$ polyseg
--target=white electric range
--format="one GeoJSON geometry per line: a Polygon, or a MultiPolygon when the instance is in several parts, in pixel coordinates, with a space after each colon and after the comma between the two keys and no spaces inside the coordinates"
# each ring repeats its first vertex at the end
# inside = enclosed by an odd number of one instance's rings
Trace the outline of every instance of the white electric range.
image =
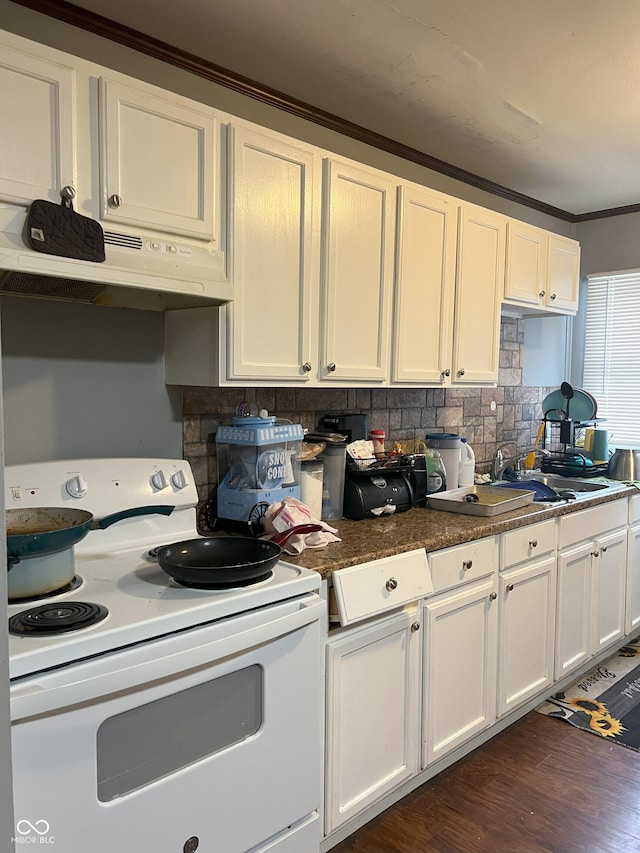
{"type": "MultiPolygon", "coordinates": [[[[56,507],[88,510],[96,519],[133,507],[175,506],[170,515],[150,514],[126,518],[103,530],[93,530],[59,558],[72,563],[71,584],[37,600],[8,602],[16,839],[23,843],[51,836],[68,853],[85,850],[88,837],[96,853],[139,847],[161,852],[218,848],[226,853],[266,850],[305,853],[318,850],[321,761],[321,620],[327,618],[317,573],[279,561],[268,578],[249,586],[209,591],[182,586],[167,575],[148,552],[155,547],[198,537],[196,522],[197,491],[188,462],[175,459],[121,458],[55,461],[8,467],[5,472],[5,508],[56,507]],[[274,774],[274,763],[297,766],[297,774],[274,774]],[[37,618],[27,617],[26,636],[16,621],[36,610],[37,618]],[[72,630],[67,623],[78,618],[81,625],[72,630]]],[[[9,570],[18,573],[26,557],[9,570]]]]}

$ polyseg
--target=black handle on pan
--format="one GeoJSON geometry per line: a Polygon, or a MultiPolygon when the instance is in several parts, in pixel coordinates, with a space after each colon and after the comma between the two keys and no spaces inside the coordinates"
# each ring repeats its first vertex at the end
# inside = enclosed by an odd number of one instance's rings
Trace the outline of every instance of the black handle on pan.
{"type": "Polygon", "coordinates": [[[123,519],[142,515],[157,514],[168,516],[174,511],[175,506],[171,505],[159,505],[157,506],[147,506],[134,508],[114,513],[97,520],[92,520],[90,529],[104,529],[123,519]]]}

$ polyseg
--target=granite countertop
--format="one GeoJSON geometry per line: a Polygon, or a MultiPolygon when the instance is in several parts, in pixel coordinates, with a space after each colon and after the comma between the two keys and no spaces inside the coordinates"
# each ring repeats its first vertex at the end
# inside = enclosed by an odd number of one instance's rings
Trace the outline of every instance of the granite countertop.
{"type": "Polygon", "coordinates": [[[635,487],[622,487],[613,492],[602,494],[572,502],[551,505],[533,503],[493,517],[482,517],[418,508],[396,514],[358,521],[342,519],[328,521],[342,541],[329,544],[325,549],[307,550],[298,556],[282,555],[286,562],[318,571],[325,578],[329,578],[334,571],[351,566],[421,548],[430,552],[526,526],[530,524],[581,510],[634,494],[635,487]]]}

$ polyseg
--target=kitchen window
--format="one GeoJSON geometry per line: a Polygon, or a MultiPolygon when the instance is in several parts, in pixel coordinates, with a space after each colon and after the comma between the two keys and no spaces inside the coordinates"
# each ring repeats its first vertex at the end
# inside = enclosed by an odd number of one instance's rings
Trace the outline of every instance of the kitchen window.
{"type": "Polygon", "coordinates": [[[640,327],[640,269],[623,273],[588,276],[585,334],[583,387],[597,398],[598,404],[598,417],[606,418],[611,443],[615,446],[640,446],[640,337],[637,332],[640,327]]]}

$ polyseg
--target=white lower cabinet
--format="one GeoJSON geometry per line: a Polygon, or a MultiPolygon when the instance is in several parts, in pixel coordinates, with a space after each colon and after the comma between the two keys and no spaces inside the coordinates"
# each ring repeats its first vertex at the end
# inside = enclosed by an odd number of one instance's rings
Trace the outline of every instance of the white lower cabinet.
{"type": "Polygon", "coordinates": [[[328,638],[326,653],[326,721],[327,743],[326,760],[325,833],[329,833],[418,772],[419,735],[420,631],[418,610],[415,606],[366,623],[356,628],[340,629],[328,638]]]}
{"type": "Polygon", "coordinates": [[[435,590],[442,592],[424,603],[422,727],[422,767],[425,768],[491,725],[496,719],[496,694],[497,606],[496,575],[498,555],[496,538],[492,537],[429,554],[429,558],[435,590]]]}
{"type": "Polygon", "coordinates": [[[508,713],[552,684],[554,679],[554,648],[556,601],[556,520],[550,520],[508,532],[501,536],[501,569],[499,587],[500,609],[498,651],[498,717],[508,713]]]}
{"type": "Polygon", "coordinates": [[[627,556],[627,500],[622,499],[559,518],[558,547],[558,577],[555,676],[556,681],[571,672],[600,651],[612,645],[625,635],[626,572],[627,556]]]}
{"type": "Polygon", "coordinates": [[[640,627],[640,493],[630,498],[629,503],[629,522],[627,546],[627,574],[625,620],[625,632],[629,633],[633,630],[640,627]]]}

